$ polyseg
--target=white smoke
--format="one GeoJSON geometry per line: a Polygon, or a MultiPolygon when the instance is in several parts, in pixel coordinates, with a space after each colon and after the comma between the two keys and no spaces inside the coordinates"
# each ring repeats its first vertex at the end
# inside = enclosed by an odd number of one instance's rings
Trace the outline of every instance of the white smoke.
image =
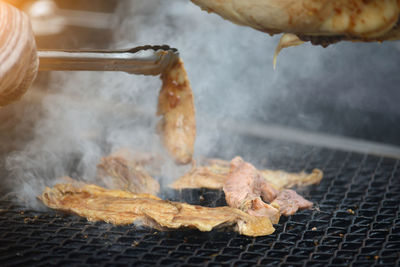
{"type": "MultiPolygon", "coordinates": [[[[202,11],[188,0],[120,1],[115,15],[120,17],[120,24],[114,29],[114,41],[109,48],[118,49],[150,44],[167,44],[178,49],[184,61],[194,93],[197,111],[198,137],[196,143],[196,155],[207,155],[222,139],[226,145],[226,154],[241,154],[241,149],[235,146],[235,139],[228,143],[229,133],[222,132],[217,126],[225,120],[272,121],[287,124],[298,121],[311,128],[320,129],[324,125],[322,120],[305,112],[307,105],[302,95],[312,94],[311,100],[323,102],[334,97],[346,105],[364,105],[363,95],[359,93],[357,83],[365,84],[361,74],[374,70],[374,66],[355,68],[361,55],[357,50],[357,44],[344,43],[326,48],[314,47],[308,44],[284,50],[278,57],[277,71],[273,71],[272,64],[273,52],[280,36],[272,37],[249,28],[240,27],[211,14],[202,11]],[[338,86],[345,75],[353,70],[356,75],[356,79],[347,78],[348,86],[338,86]],[[284,114],[286,119],[281,121],[275,116],[284,114]],[[352,69],[341,70],[345,65],[352,69]]],[[[26,135],[21,131],[15,133],[25,136],[15,140],[18,144],[12,153],[7,156],[7,166],[17,190],[31,191],[28,197],[33,198],[40,193],[44,185],[52,185],[57,177],[70,174],[72,169],[89,180],[95,175],[96,165],[101,157],[120,147],[129,147],[135,150],[164,153],[154,129],[158,119],[155,117],[157,97],[161,83],[159,78],[131,75],[123,73],[83,72],[58,73],[53,72],[45,88],[35,88],[36,92],[46,91],[39,98],[39,104],[30,103],[33,91],[26,96],[24,101],[11,108],[21,120],[18,127],[28,131],[26,135]],[[26,111],[33,107],[40,111],[40,116],[26,111]]],[[[174,180],[183,171],[168,164],[164,167],[164,176],[174,180]]],[[[371,72],[377,80],[380,72],[371,72]]],[[[387,101],[383,96],[376,104],[387,101]]]]}

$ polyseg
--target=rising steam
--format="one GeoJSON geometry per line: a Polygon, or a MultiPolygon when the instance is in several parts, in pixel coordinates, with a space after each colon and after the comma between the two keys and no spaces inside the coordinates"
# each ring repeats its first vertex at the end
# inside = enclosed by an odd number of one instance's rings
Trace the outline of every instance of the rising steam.
{"type": "MultiPolygon", "coordinates": [[[[307,44],[283,51],[279,58],[278,70],[273,71],[272,62],[274,51],[279,39],[251,29],[237,26],[215,15],[205,13],[187,0],[172,1],[158,0],[147,1],[135,0],[131,1],[120,1],[117,14],[122,20],[115,30],[114,41],[110,48],[130,48],[134,46],[149,44],[166,44],[178,48],[185,64],[193,89],[197,109],[198,137],[195,150],[196,155],[209,155],[222,139],[226,145],[221,155],[242,154],[242,149],[235,146],[235,140],[228,141],[230,134],[220,130],[217,126],[227,118],[231,120],[272,121],[287,125],[294,121],[313,129],[323,129],[323,123],[320,118],[305,113],[308,103],[302,95],[313,94],[312,101],[322,101],[339,96],[344,105],[357,105],[357,101],[349,102],[345,96],[352,96],[358,87],[349,83],[347,89],[335,85],[345,75],[341,69],[352,54],[353,66],[357,65],[357,54],[353,44],[341,44],[325,49],[307,44]],[[322,86],[316,90],[317,84],[322,86]]],[[[29,137],[14,138],[18,148],[6,156],[6,168],[10,174],[7,182],[18,192],[24,192],[27,199],[32,200],[42,191],[45,185],[50,186],[56,182],[56,178],[66,175],[74,175],[90,181],[94,176],[100,158],[121,147],[128,147],[134,150],[165,154],[154,129],[158,119],[155,117],[157,96],[161,83],[160,78],[130,75],[123,73],[70,72],[66,73],[52,73],[45,89],[37,87],[45,86],[37,82],[35,90],[29,93],[22,104],[16,104],[13,110],[21,118],[19,128],[14,134],[24,135],[27,128],[30,132],[29,137]],[[43,91],[47,92],[39,97],[39,106],[31,103],[32,96],[43,91]],[[40,112],[40,116],[35,112],[26,112],[34,106],[40,112]]],[[[165,183],[173,181],[183,170],[169,163],[163,166],[165,183]]]]}

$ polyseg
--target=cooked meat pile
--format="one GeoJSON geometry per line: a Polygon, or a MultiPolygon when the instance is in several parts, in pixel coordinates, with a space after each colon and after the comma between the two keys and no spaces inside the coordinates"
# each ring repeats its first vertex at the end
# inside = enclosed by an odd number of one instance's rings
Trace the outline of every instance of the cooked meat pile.
{"type": "MultiPolygon", "coordinates": [[[[251,236],[267,235],[274,232],[273,224],[278,223],[281,214],[290,215],[301,209],[310,208],[313,204],[303,198],[294,191],[284,188],[318,183],[322,177],[322,171],[314,170],[312,174],[300,173],[299,174],[268,170],[259,171],[252,165],[244,161],[239,157],[234,158],[230,163],[222,160],[209,160],[202,166],[193,166],[190,172],[186,174],[173,184],[175,189],[204,187],[223,189],[229,206],[212,208],[162,200],[154,195],[160,190],[160,185],[146,169],[146,164],[160,167],[160,160],[153,157],[137,157],[129,150],[123,149],[101,159],[95,182],[101,186],[79,182],[67,177],[64,183],[57,184],[52,188],[47,187],[39,198],[48,207],[85,217],[90,221],[103,221],[119,225],[123,225],[135,223],[159,229],[195,228],[201,231],[210,231],[215,228],[232,227],[241,234],[251,236]]],[[[158,126],[165,147],[177,164],[186,164],[192,161],[196,134],[195,111],[192,92],[183,63],[180,59],[175,65],[161,76],[163,83],[159,98],[157,114],[163,116],[158,126]]]]}
{"type": "Polygon", "coordinates": [[[116,189],[125,190],[134,193],[142,193],[157,194],[160,189],[159,183],[152,177],[148,173],[144,167],[145,163],[137,158],[128,150],[120,150],[107,157],[103,157],[98,165],[98,175],[96,181],[97,183],[110,189],[116,189]]]}
{"type": "Polygon", "coordinates": [[[103,221],[119,225],[125,225],[135,223],[139,223],[143,225],[153,227],[161,230],[183,228],[183,227],[196,228],[201,231],[210,231],[214,228],[227,227],[232,227],[241,234],[251,236],[259,236],[271,234],[275,231],[270,220],[266,217],[255,217],[232,207],[221,207],[211,208],[192,205],[176,202],[164,201],[150,194],[137,194],[125,191],[106,189],[95,185],[91,185],[74,182],[66,184],[58,184],[51,188],[47,187],[39,198],[48,207],[66,212],[71,212],[81,216],[85,217],[90,221],[103,221]]]}
{"type": "Polygon", "coordinates": [[[214,12],[227,19],[237,24],[252,27],[256,29],[270,34],[285,33],[290,33],[295,34],[305,41],[311,41],[315,44],[327,45],[342,40],[359,41],[368,42],[400,39],[400,29],[397,24],[399,18],[400,6],[400,1],[396,0],[386,0],[388,1],[377,0],[296,0],[191,0],[196,4],[206,11],[214,12]]]}
{"type": "MultiPolygon", "coordinates": [[[[216,159],[208,159],[200,162],[200,165],[194,165],[190,171],[175,181],[171,186],[173,189],[197,188],[222,189],[227,179],[230,169],[230,165],[228,161],[216,159]]],[[[270,170],[266,169],[264,170],[259,170],[259,172],[263,178],[277,190],[281,190],[294,187],[301,187],[319,183],[323,176],[322,171],[318,169],[314,169],[310,175],[304,172],[296,173],[290,173],[279,170],[270,170]]]]}
{"type": "Polygon", "coordinates": [[[261,173],[252,165],[244,161],[239,157],[235,157],[230,164],[230,171],[223,187],[226,200],[229,206],[238,208],[252,215],[259,216],[268,216],[274,224],[279,221],[279,215],[282,214],[287,216],[294,214],[297,210],[311,208],[313,203],[305,199],[292,190],[284,190],[280,192],[276,189],[263,178],[261,173]],[[271,205],[265,203],[270,201],[271,205]]]}
{"type": "Polygon", "coordinates": [[[271,186],[262,178],[260,173],[256,169],[255,167],[250,164],[243,161],[240,157],[236,157],[231,162],[230,171],[223,187],[226,201],[229,206],[241,209],[251,215],[264,217],[265,216],[271,219],[272,223],[277,224],[279,221],[280,214],[278,209],[262,201],[260,197],[266,201],[270,202],[277,197],[278,191],[271,186]]]}
{"type": "Polygon", "coordinates": [[[103,221],[119,225],[124,224],[139,223],[143,225],[160,229],[174,229],[184,227],[196,228],[202,231],[209,231],[214,228],[227,227],[232,227],[241,234],[252,236],[268,235],[274,231],[272,224],[278,223],[281,215],[292,215],[299,209],[311,208],[313,203],[304,199],[294,191],[285,188],[297,185],[307,185],[321,181],[322,175],[321,170],[315,170],[309,175],[304,173],[296,174],[268,170],[260,171],[239,157],[234,158],[230,163],[226,161],[214,159],[205,160],[206,165],[198,167],[194,166],[191,171],[182,177],[175,183],[175,187],[194,187],[223,188],[227,202],[230,207],[224,207],[210,208],[163,200],[153,195],[158,192],[160,187],[157,181],[146,172],[143,166],[155,160],[148,157],[135,156],[130,150],[123,149],[103,158],[98,166],[98,176],[96,182],[106,187],[79,182],[68,177],[64,177],[63,183],[55,185],[52,189],[47,187],[39,198],[50,208],[73,213],[85,217],[90,221],[103,221]]]}
{"type": "Polygon", "coordinates": [[[191,161],[194,150],[194,145],[196,134],[195,110],[192,90],[182,60],[179,60],[174,66],[161,76],[162,82],[162,88],[159,95],[157,115],[161,115],[163,116],[158,125],[158,129],[161,134],[163,143],[167,150],[177,163],[182,164],[186,164],[191,161]]]}

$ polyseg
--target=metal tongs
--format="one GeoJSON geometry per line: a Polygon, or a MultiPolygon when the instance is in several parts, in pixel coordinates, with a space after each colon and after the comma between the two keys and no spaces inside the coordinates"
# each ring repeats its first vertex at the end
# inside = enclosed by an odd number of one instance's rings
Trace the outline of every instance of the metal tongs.
{"type": "Polygon", "coordinates": [[[179,58],[179,54],[177,50],[166,45],[161,46],[142,46],[127,50],[115,51],[96,51],[92,50],[82,51],[42,50],[38,50],[39,60],[39,71],[123,71],[131,74],[154,75],[159,75],[174,64],[179,58]]]}

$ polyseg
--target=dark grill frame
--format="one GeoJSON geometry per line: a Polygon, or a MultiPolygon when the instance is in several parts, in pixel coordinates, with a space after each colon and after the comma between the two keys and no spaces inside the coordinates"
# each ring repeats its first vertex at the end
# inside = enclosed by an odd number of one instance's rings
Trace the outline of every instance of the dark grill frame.
{"type": "MultiPolygon", "coordinates": [[[[269,158],[269,165],[291,171],[310,170],[316,166],[324,171],[324,178],[320,185],[311,187],[301,193],[316,204],[316,210],[302,211],[288,218],[282,217],[273,235],[253,238],[242,236],[228,230],[217,230],[207,233],[188,229],[176,231],[162,232],[145,228],[131,226],[117,227],[101,222],[91,223],[82,218],[52,211],[43,211],[25,210],[23,206],[14,203],[9,199],[0,200],[0,265],[61,265],[144,266],[164,265],[183,266],[287,266],[398,266],[400,261],[400,172],[398,160],[373,156],[306,147],[298,147],[275,159],[269,158]]],[[[218,190],[201,190],[166,191],[164,196],[174,200],[184,200],[190,203],[211,206],[224,205],[223,193],[218,190]]]]}

